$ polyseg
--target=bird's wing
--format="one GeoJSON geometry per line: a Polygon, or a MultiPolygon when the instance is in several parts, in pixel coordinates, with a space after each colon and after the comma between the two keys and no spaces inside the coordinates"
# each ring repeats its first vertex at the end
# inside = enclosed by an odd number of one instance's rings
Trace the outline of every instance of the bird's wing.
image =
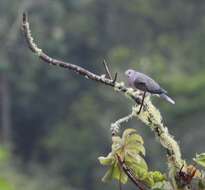
{"type": "Polygon", "coordinates": [[[146,75],[142,73],[137,73],[137,76],[134,82],[135,87],[141,90],[151,92],[149,93],[159,94],[167,92],[161,88],[160,85],[151,78],[146,75]]]}
{"type": "Polygon", "coordinates": [[[134,86],[138,89],[143,91],[147,91],[146,82],[142,79],[144,78],[136,78],[134,81],[134,86]]]}

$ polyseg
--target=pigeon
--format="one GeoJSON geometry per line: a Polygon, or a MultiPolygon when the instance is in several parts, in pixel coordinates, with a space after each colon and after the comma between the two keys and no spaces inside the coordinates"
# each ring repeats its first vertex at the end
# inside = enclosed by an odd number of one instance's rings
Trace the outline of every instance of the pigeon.
{"type": "MultiPolygon", "coordinates": [[[[146,92],[148,92],[152,94],[157,95],[169,102],[169,103],[174,104],[175,104],[175,101],[166,94],[168,94],[166,90],[161,87],[160,86],[157,82],[145,74],[136,71],[132,69],[128,69],[125,73],[125,74],[128,78],[128,82],[129,86],[133,88],[134,89],[138,89],[144,92],[142,103],[143,104],[146,92]]],[[[141,107],[139,112],[140,114],[140,112],[142,108],[141,107]]],[[[142,105],[140,106],[142,107],[142,105]]]]}

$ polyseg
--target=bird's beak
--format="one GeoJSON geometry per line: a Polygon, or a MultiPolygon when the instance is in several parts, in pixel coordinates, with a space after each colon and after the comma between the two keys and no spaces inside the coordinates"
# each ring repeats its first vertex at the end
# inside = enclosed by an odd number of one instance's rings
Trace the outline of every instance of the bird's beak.
{"type": "Polygon", "coordinates": [[[128,69],[125,73],[126,76],[128,76],[128,69]]]}

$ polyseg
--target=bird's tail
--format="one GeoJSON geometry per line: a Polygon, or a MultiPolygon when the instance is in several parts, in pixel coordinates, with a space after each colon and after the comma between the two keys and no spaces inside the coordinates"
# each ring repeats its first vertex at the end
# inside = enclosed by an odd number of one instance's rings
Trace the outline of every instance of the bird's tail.
{"type": "Polygon", "coordinates": [[[175,104],[175,101],[167,95],[163,93],[164,94],[160,94],[160,97],[164,99],[172,104],[175,104]]]}

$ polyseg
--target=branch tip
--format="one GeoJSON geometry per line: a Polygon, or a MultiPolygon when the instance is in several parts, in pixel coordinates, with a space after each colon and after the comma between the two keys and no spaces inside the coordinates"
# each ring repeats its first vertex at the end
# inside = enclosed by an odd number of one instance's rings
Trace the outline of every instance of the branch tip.
{"type": "Polygon", "coordinates": [[[28,19],[27,20],[27,16],[26,12],[23,12],[22,16],[22,20],[24,24],[26,23],[28,19]]]}
{"type": "Polygon", "coordinates": [[[105,68],[107,75],[109,78],[110,79],[112,80],[112,76],[110,71],[108,67],[108,65],[105,59],[103,60],[103,64],[105,68]]]}
{"type": "Polygon", "coordinates": [[[118,73],[116,71],[113,81],[113,83],[114,85],[117,79],[118,73]]]}

